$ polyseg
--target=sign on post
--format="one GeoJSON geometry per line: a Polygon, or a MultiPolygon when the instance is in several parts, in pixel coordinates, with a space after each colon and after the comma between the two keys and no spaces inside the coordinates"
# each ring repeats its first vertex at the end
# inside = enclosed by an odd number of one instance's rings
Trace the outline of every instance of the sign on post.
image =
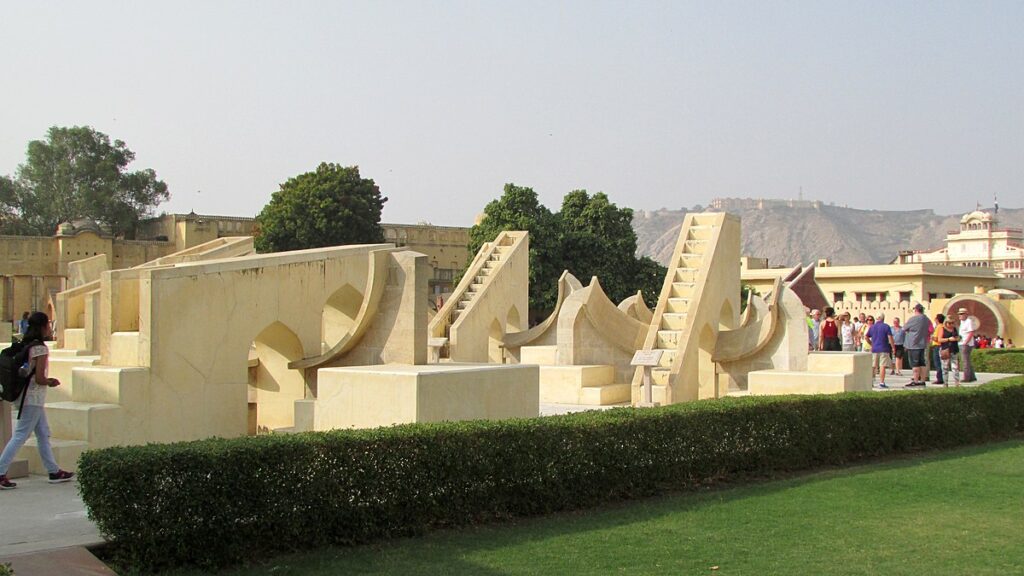
{"type": "Polygon", "coordinates": [[[658,366],[664,351],[662,350],[637,350],[631,361],[631,366],[638,366],[643,368],[643,379],[642,388],[643,392],[642,401],[637,405],[641,407],[653,407],[657,405],[653,401],[651,373],[652,368],[658,366]]]}
{"type": "Polygon", "coordinates": [[[428,338],[428,346],[430,353],[429,363],[439,363],[441,349],[448,343],[448,338],[440,337],[428,338]]]}

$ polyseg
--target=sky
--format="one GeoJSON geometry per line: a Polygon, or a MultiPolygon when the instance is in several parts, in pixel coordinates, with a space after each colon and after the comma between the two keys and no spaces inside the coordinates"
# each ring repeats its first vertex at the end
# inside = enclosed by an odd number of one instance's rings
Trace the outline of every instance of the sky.
{"type": "Polygon", "coordinates": [[[131,169],[153,168],[168,185],[172,198],[156,211],[248,216],[257,215],[281,183],[326,161],[360,168],[386,195],[385,222],[468,226],[508,182],[534,188],[546,206],[557,211],[565,194],[576,189],[606,193],[614,203],[636,209],[687,208],[723,197],[804,198],[868,209],[933,209],[942,214],[965,212],[998,196],[1001,206],[1024,207],[1024,1],[692,2],[523,1],[203,2],[19,2],[0,0],[0,174],[14,174],[30,140],[42,139],[50,126],[87,125],[124,142],[137,154],[131,169]]]}

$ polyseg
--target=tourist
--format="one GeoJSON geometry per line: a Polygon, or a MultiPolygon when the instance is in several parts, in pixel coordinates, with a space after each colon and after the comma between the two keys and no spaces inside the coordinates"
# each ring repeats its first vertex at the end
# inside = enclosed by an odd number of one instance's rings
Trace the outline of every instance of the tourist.
{"type": "Polygon", "coordinates": [[[816,309],[815,309],[810,312],[810,318],[808,319],[809,339],[809,350],[819,350],[818,346],[820,337],[821,315],[821,311],[816,309]]]}
{"type": "Polygon", "coordinates": [[[962,357],[961,362],[963,373],[962,382],[974,382],[977,380],[971,360],[971,354],[974,348],[975,342],[975,330],[977,329],[966,308],[959,308],[957,313],[959,320],[959,344],[962,357]]]}
{"type": "MultiPolygon", "coordinates": [[[[914,314],[908,319],[904,328],[905,336],[905,346],[912,371],[912,380],[907,387],[924,386],[928,376],[925,358],[925,352],[929,339],[929,329],[931,325],[925,314],[923,305],[919,303],[914,306],[914,314]]],[[[899,365],[899,359],[896,364],[899,365]]]]}
{"type": "Polygon", "coordinates": [[[936,372],[936,384],[944,384],[943,371],[940,355],[940,342],[939,342],[946,319],[944,314],[940,313],[935,315],[935,326],[932,332],[932,338],[931,343],[932,347],[931,352],[930,361],[936,372]]]}
{"type": "Polygon", "coordinates": [[[839,335],[839,327],[835,317],[835,310],[831,307],[825,307],[825,319],[819,324],[819,333],[818,350],[827,351],[841,351],[842,347],[839,335]]]}
{"type": "Polygon", "coordinates": [[[992,343],[992,347],[996,349],[1003,349],[1005,346],[1004,341],[1001,335],[997,335],[992,343]]]}
{"type": "Polygon", "coordinates": [[[940,335],[938,339],[940,346],[940,357],[942,369],[945,375],[944,386],[948,387],[948,383],[952,380],[958,388],[960,385],[959,364],[958,360],[959,354],[959,347],[958,342],[960,338],[954,322],[951,318],[947,319],[943,327],[935,331],[940,335]]]}
{"type": "Polygon", "coordinates": [[[885,383],[886,372],[890,362],[890,356],[894,346],[891,327],[884,322],[885,315],[880,313],[875,322],[870,316],[868,320],[869,326],[866,336],[871,348],[873,372],[880,376],[880,388],[889,388],[885,383]]]}
{"type": "Polygon", "coordinates": [[[854,327],[856,332],[862,332],[863,327],[866,323],[866,317],[865,313],[861,312],[854,321],[854,327]]]}
{"type": "Polygon", "coordinates": [[[24,335],[28,328],[28,319],[30,314],[27,310],[23,314],[21,319],[18,324],[18,333],[24,335]]]}
{"type": "Polygon", "coordinates": [[[40,457],[49,474],[49,483],[59,483],[68,481],[75,475],[60,469],[53,456],[49,440],[50,432],[45,413],[46,392],[48,388],[61,385],[57,379],[48,377],[48,357],[49,351],[44,341],[52,337],[52,331],[47,314],[40,312],[35,312],[28,317],[28,324],[22,339],[31,346],[28,353],[28,360],[21,369],[22,375],[29,378],[30,382],[25,392],[12,437],[0,455],[0,489],[11,489],[17,486],[6,477],[9,467],[15,456],[31,434],[35,433],[40,457]]]}
{"type": "Polygon", "coordinates": [[[867,316],[864,321],[859,332],[858,339],[861,351],[871,353],[871,344],[867,337],[867,333],[874,322],[874,316],[867,316]]]}
{"type": "Polygon", "coordinates": [[[1016,348],[1012,339],[1007,339],[1005,347],[1009,349],[1016,348]]]}
{"type": "Polygon", "coordinates": [[[893,366],[889,372],[893,375],[902,375],[904,349],[905,331],[901,325],[901,321],[898,317],[893,319],[892,327],[894,346],[893,366]]]}
{"type": "Polygon", "coordinates": [[[857,340],[854,325],[850,320],[850,315],[847,311],[840,315],[840,338],[842,351],[847,352],[851,352],[856,351],[857,340]]]}

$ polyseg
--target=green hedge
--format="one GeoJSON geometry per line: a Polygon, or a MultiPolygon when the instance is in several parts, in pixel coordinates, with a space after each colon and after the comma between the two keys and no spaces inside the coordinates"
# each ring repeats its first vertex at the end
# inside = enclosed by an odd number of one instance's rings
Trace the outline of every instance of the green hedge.
{"type": "Polygon", "coordinates": [[[91,517],[112,543],[120,561],[145,571],[185,564],[219,566],[280,552],[332,544],[350,544],[419,533],[432,527],[462,525],[502,518],[586,507],[613,500],[643,496],[716,482],[845,463],[875,456],[949,447],[1010,436],[1024,431],[1024,377],[979,388],[794,397],[753,397],[697,402],[653,409],[619,409],[545,418],[397,426],[372,430],[280,435],[104,449],[84,453],[79,464],[79,487],[91,517]]]}
{"type": "Polygon", "coordinates": [[[975,349],[971,355],[972,364],[976,372],[1011,374],[1024,374],[1024,349],[987,349],[975,349]]]}

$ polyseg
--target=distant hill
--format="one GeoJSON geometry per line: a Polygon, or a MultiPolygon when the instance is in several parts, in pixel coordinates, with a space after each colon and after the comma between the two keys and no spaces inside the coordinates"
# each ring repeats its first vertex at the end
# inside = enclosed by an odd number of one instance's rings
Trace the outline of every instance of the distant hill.
{"type": "MultiPolygon", "coordinates": [[[[941,248],[948,231],[958,230],[961,215],[937,215],[933,210],[893,211],[862,210],[826,205],[815,207],[775,207],[732,211],[742,218],[742,254],[768,258],[770,265],[792,266],[800,263],[809,264],[821,258],[830,259],[834,265],[881,264],[890,262],[900,250],[920,250],[941,248]]],[[[686,210],[637,211],[632,224],[638,236],[638,253],[649,256],[664,264],[670,259],[686,210]]],[[[1024,209],[1008,209],[1000,207],[999,226],[1024,228],[1024,209]]]]}

